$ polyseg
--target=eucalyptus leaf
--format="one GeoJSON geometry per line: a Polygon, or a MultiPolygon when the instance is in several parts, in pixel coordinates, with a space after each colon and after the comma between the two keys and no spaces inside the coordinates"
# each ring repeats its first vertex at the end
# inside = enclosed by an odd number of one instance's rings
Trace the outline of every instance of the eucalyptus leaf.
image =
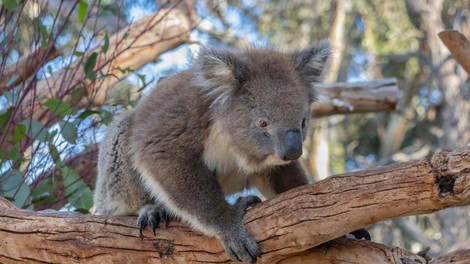
{"type": "Polygon", "coordinates": [[[37,140],[41,142],[45,142],[47,141],[49,137],[49,133],[46,127],[38,121],[36,120],[25,120],[21,122],[26,128],[28,137],[37,140]]]}
{"type": "Polygon", "coordinates": [[[48,99],[43,105],[48,109],[54,113],[54,114],[62,116],[70,115],[76,113],[76,110],[68,103],[60,99],[54,98],[50,99],[48,99]]]}
{"type": "Polygon", "coordinates": [[[77,12],[78,18],[80,22],[84,22],[84,20],[85,20],[89,4],[84,1],[80,1],[78,5],[78,9],[77,12]]]}
{"type": "Polygon", "coordinates": [[[98,55],[96,52],[93,52],[88,58],[85,63],[84,66],[84,72],[88,79],[93,80],[95,79],[96,75],[94,71],[94,67],[95,67],[98,55]]]}

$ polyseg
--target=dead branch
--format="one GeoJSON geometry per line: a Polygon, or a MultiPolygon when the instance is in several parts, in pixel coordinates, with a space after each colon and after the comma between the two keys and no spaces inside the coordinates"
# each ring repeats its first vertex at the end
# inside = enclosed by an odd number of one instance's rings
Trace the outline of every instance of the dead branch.
{"type": "Polygon", "coordinates": [[[397,81],[394,77],[389,79],[352,83],[343,83],[323,84],[319,86],[319,100],[313,105],[313,117],[319,117],[328,115],[341,114],[357,113],[372,112],[391,111],[395,110],[398,98],[398,90],[397,81]]]}
{"type": "Polygon", "coordinates": [[[462,34],[455,30],[446,30],[439,33],[438,34],[439,37],[446,46],[457,61],[470,76],[470,43],[468,39],[462,34]]]}
{"type": "MultiPolygon", "coordinates": [[[[429,158],[418,161],[396,164],[359,172],[346,173],[330,177],[314,184],[289,191],[264,202],[248,211],[245,218],[245,223],[260,245],[263,251],[262,263],[271,263],[292,257],[295,254],[303,254],[311,248],[364,226],[395,217],[433,212],[447,207],[470,204],[470,148],[459,151],[441,151],[429,158]]],[[[40,213],[17,209],[4,202],[0,207],[0,260],[11,262],[28,260],[56,262],[78,261],[85,260],[89,263],[124,262],[147,262],[151,260],[166,263],[178,263],[192,261],[229,262],[218,239],[206,237],[177,222],[172,222],[169,228],[161,228],[155,238],[148,229],[142,242],[139,239],[134,217],[110,217],[60,213],[40,213]]]]}

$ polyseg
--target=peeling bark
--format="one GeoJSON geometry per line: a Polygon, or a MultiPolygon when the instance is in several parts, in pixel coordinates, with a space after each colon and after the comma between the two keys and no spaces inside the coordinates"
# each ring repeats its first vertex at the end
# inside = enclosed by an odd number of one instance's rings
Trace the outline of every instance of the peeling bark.
{"type": "MultiPolygon", "coordinates": [[[[261,246],[263,253],[259,263],[274,263],[301,254],[316,246],[367,225],[399,216],[430,213],[447,207],[470,204],[470,149],[458,151],[444,151],[436,153],[432,157],[418,161],[395,164],[364,171],[340,174],[311,185],[300,187],[284,193],[264,202],[248,211],[245,217],[247,227],[261,246]]],[[[140,241],[134,217],[114,217],[96,216],[51,212],[32,212],[15,208],[4,200],[0,205],[0,260],[5,262],[36,261],[58,262],[83,261],[90,263],[123,262],[147,262],[151,261],[164,263],[201,262],[230,262],[218,239],[206,237],[178,222],[170,222],[170,228],[160,228],[155,238],[148,229],[144,233],[145,239],[140,241]]],[[[368,257],[365,250],[363,256],[368,257]]]]}

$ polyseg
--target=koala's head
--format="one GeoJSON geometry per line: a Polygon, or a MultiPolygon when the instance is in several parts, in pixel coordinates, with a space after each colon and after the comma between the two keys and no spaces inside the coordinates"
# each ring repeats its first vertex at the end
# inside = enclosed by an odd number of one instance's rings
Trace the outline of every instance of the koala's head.
{"type": "Polygon", "coordinates": [[[305,137],[311,113],[311,105],[317,98],[316,84],[320,83],[323,79],[330,52],[329,42],[321,42],[301,51],[292,53],[285,53],[270,49],[262,49],[252,48],[235,52],[223,50],[204,49],[200,54],[196,64],[196,81],[211,101],[214,120],[220,124],[222,132],[230,137],[232,146],[238,154],[243,156],[246,161],[253,164],[278,165],[287,163],[300,157],[302,153],[302,143],[305,137]]]}

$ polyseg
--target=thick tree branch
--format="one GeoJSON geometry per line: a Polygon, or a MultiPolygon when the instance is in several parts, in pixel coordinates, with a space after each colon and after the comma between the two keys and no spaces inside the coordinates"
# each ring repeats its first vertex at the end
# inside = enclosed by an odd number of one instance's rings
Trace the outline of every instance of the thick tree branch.
{"type": "Polygon", "coordinates": [[[398,98],[398,90],[397,81],[394,77],[389,79],[352,83],[341,83],[325,84],[319,85],[319,100],[314,105],[312,113],[314,117],[319,117],[328,115],[341,114],[357,113],[372,112],[391,111],[395,110],[398,98]]]}
{"type": "MultiPolygon", "coordinates": [[[[315,184],[298,188],[279,195],[249,210],[245,217],[246,225],[259,243],[264,253],[260,263],[271,263],[292,257],[325,242],[367,225],[399,216],[428,213],[452,206],[470,204],[470,149],[459,151],[444,151],[436,153],[432,157],[418,161],[396,164],[359,172],[346,173],[330,177],[315,184]]],[[[111,217],[56,213],[37,213],[0,205],[0,247],[2,251],[0,259],[10,262],[27,259],[41,261],[66,262],[72,260],[85,260],[89,263],[101,263],[115,261],[147,262],[151,260],[166,260],[169,264],[188,261],[227,262],[228,259],[218,239],[205,237],[178,222],[172,222],[169,228],[160,229],[155,238],[148,229],[142,242],[139,239],[134,217],[111,217]],[[30,252],[27,256],[23,252],[30,252]]]]}
{"type": "Polygon", "coordinates": [[[470,249],[460,249],[462,250],[457,250],[443,256],[441,256],[429,262],[429,264],[450,264],[448,263],[457,264],[464,264],[469,262],[470,258],[470,249]]]}
{"type": "Polygon", "coordinates": [[[446,46],[457,61],[470,76],[470,43],[468,39],[462,34],[455,30],[445,30],[438,34],[439,37],[446,46]]]}

